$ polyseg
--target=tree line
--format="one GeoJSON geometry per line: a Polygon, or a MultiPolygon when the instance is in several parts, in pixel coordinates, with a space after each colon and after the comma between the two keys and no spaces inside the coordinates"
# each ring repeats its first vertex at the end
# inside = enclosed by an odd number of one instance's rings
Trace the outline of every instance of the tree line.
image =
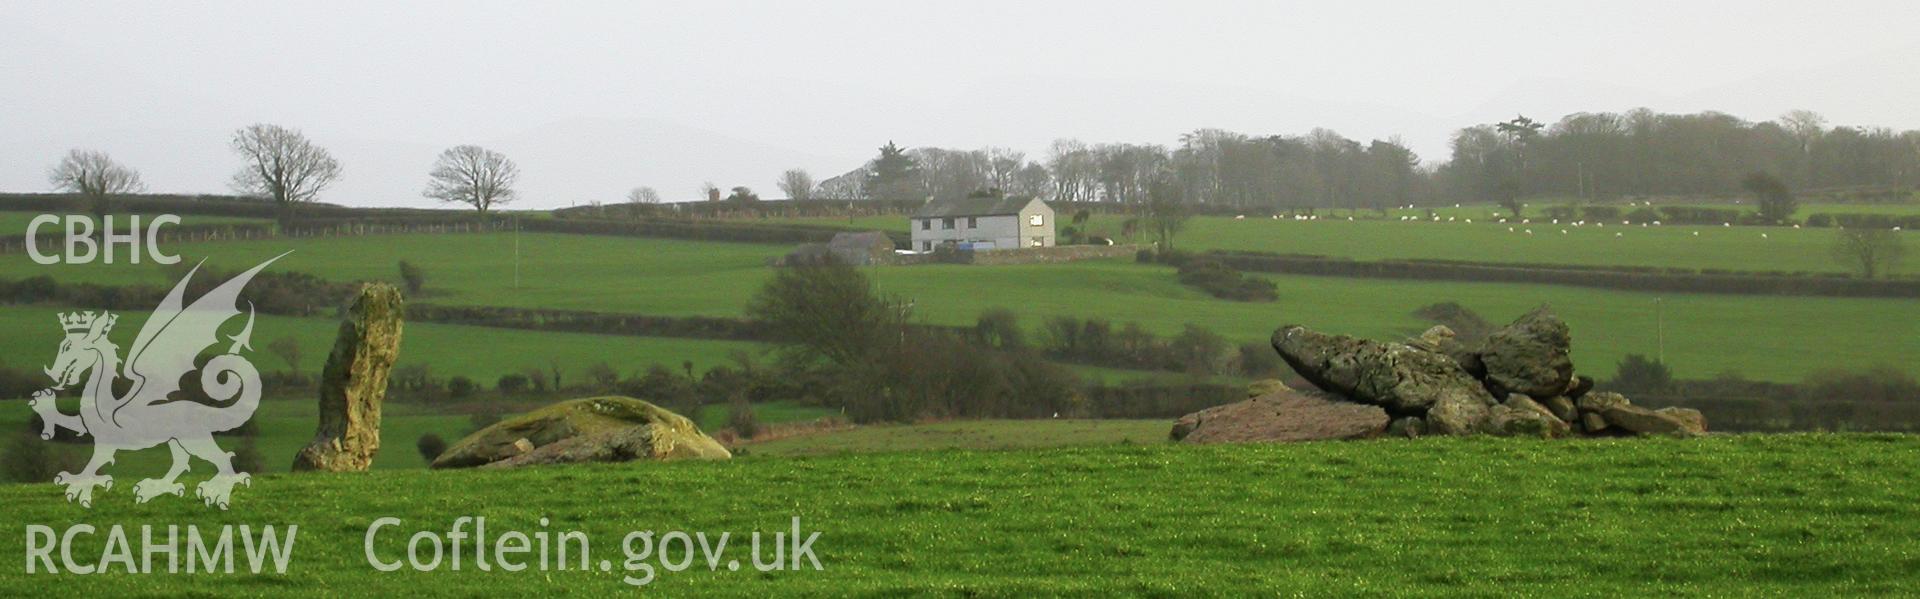
{"type": "Polygon", "coordinates": [[[1550,124],[1524,117],[1467,127],[1454,132],[1446,161],[1424,160],[1397,138],[1358,141],[1324,128],[1301,135],[1264,135],[1205,128],[1181,135],[1176,145],[1086,142],[1076,139],[1056,140],[1042,157],[997,147],[967,150],[886,145],[864,166],[805,189],[794,184],[813,182],[803,171],[788,171],[781,184],[796,199],[949,200],[987,189],[1057,201],[1137,203],[1148,201],[1155,184],[1171,184],[1186,203],[1281,211],[1322,209],[1377,210],[1413,204],[1493,201],[1517,208],[1521,197],[1554,196],[1596,200],[1654,196],[1750,196],[1774,201],[1790,189],[1891,188],[1886,198],[1906,198],[1898,190],[1920,186],[1920,132],[1876,127],[1829,126],[1819,114],[1797,110],[1772,121],[1750,122],[1724,113],[1668,114],[1642,108],[1622,113],[1576,113],[1550,124]]]}

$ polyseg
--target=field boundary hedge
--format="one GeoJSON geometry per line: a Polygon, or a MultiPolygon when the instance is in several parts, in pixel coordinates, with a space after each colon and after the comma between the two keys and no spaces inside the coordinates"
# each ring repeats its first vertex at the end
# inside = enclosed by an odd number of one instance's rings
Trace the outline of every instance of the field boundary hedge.
{"type": "Polygon", "coordinates": [[[1320,256],[1217,251],[1208,253],[1223,263],[1243,271],[1320,276],[1473,282],[1550,284],[1635,291],[1724,294],[1890,298],[1920,298],[1920,279],[1867,280],[1836,274],[1817,273],[1742,274],[1729,271],[1688,271],[1684,269],[1659,269],[1520,265],[1430,260],[1396,260],[1366,261],[1320,256]]]}

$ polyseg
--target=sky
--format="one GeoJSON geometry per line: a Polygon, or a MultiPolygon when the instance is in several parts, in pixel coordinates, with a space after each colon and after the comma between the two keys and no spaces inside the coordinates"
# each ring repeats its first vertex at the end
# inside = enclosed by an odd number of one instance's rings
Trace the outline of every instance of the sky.
{"type": "Polygon", "coordinates": [[[1570,113],[1648,108],[1669,112],[1720,111],[1764,121],[1792,109],[1814,109],[1834,124],[1920,129],[1920,6],[1909,2],[1296,2],[828,2],[48,2],[0,1],[0,191],[47,191],[46,169],[71,147],[102,150],[141,171],[152,192],[225,193],[239,163],[226,144],[234,129],[261,121],[297,128],[338,157],[345,173],[320,201],[359,206],[433,206],[420,193],[438,151],[472,142],[504,152],[522,166],[520,208],[543,208],[620,200],[633,186],[653,186],[669,200],[694,199],[701,184],[747,185],[772,198],[780,171],[803,167],[820,179],[854,169],[885,143],[956,148],[1009,147],[1041,159],[1052,139],[1174,144],[1182,132],[1210,126],[1255,134],[1300,134],[1322,126],[1362,141],[1398,136],[1431,164],[1445,161],[1448,136],[1460,127],[1525,115],[1550,122],[1570,113]]]}

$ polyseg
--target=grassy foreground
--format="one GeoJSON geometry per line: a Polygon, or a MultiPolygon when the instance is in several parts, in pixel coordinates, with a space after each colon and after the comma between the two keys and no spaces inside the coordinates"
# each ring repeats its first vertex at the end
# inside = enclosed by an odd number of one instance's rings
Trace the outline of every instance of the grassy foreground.
{"type": "MultiPolygon", "coordinates": [[[[90,511],[65,503],[51,484],[0,487],[0,499],[13,523],[123,525],[240,523],[301,526],[286,574],[28,576],[17,566],[0,573],[0,594],[25,595],[53,588],[72,594],[271,594],[297,591],[362,595],[606,595],[623,592],[620,540],[629,530],[733,532],[725,559],[750,560],[743,534],[787,529],[798,516],[803,530],[822,532],[812,547],[825,571],[710,571],[701,557],[685,572],[660,571],[648,590],[672,595],[887,594],[906,592],[1007,596],[1047,593],[1182,595],[1311,594],[1828,596],[1920,593],[1920,542],[1911,523],[1920,517],[1920,437],[1897,435],[1788,435],[1561,442],[1461,439],[1197,447],[1166,445],[989,452],[948,451],[795,458],[747,457],[730,462],[606,465],[512,471],[406,472],[259,477],[224,514],[172,497],[139,506],[118,486],[90,511]],[[456,516],[487,516],[489,533],[581,530],[590,537],[593,561],[608,559],[613,571],[496,571],[375,572],[362,556],[365,530],[384,515],[402,519],[374,543],[381,560],[404,559],[406,538],[417,531],[445,531],[456,516]]],[[[77,538],[76,559],[97,562],[104,534],[77,538]]],[[[23,564],[25,544],[11,541],[0,559],[23,564]]]]}

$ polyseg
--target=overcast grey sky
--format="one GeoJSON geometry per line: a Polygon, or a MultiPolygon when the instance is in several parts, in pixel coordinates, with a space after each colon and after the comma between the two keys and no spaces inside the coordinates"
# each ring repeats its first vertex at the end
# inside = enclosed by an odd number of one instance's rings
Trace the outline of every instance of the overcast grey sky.
{"type": "Polygon", "coordinates": [[[1038,158],[1055,137],[1172,144],[1180,132],[1211,126],[1253,133],[1301,133],[1321,125],[1360,140],[1400,135],[1430,163],[1441,161],[1452,129],[1523,114],[1551,122],[1572,111],[1717,109],[1760,121],[1797,107],[1819,111],[1833,123],[1920,128],[1920,9],[1912,2],[1118,2],[496,2],[0,2],[0,191],[45,191],[45,170],[69,147],[101,149],[140,169],[155,192],[223,192],[237,162],[224,145],[233,128],[262,121],[300,128],[342,160],[345,178],[320,200],[355,205],[430,206],[419,194],[434,155],[445,146],[480,142],[522,163],[524,208],[618,200],[631,186],[654,185],[669,199],[690,199],[701,182],[753,186],[771,198],[778,171],[801,166],[823,178],[855,167],[889,139],[906,146],[1013,147],[1038,158]]]}

